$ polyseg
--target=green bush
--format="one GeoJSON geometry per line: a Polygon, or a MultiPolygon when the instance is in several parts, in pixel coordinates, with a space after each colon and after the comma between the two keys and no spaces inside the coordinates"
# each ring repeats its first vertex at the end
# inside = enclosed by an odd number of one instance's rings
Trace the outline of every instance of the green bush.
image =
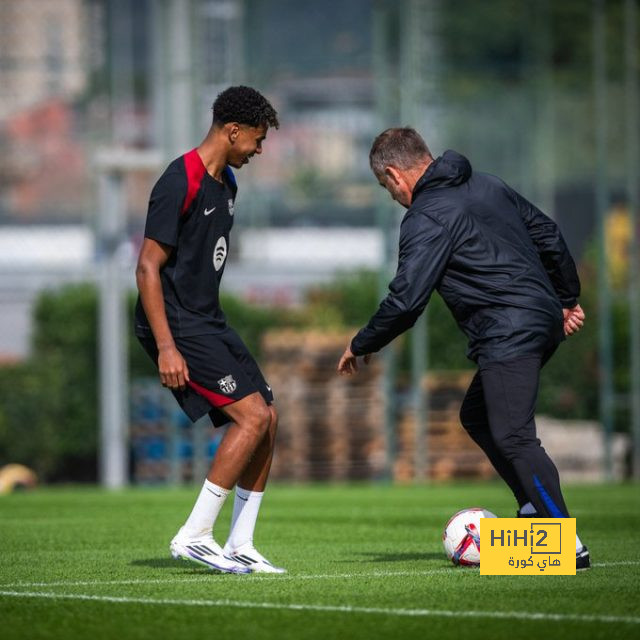
{"type": "Polygon", "coordinates": [[[96,295],[93,287],[84,284],[41,294],[35,307],[32,356],[25,363],[0,369],[0,461],[5,462],[21,462],[34,468],[42,477],[55,480],[70,477],[77,480],[95,480],[96,458],[96,422],[97,400],[96,377],[96,295]]]}
{"type": "MultiPolygon", "coordinates": [[[[97,445],[99,424],[97,338],[97,290],[92,284],[65,286],[59,290],[43,292],[38,298],[34,312],[34,328],[31,356],[25,362],[0,368],[0,463],[19,462],[34,468],[43,479],[51,481],[95,481],[97,470],[97,445]]],[[[260,355],[260,335],[269,328],[300,322],[297,316],[282,309],[267,309],[247,304],[232,296],[224,295],[222,304],[230,323],[236,328],[254,354],[260,355]]],[[[130,330],[128,349],[130,378],[156,376],[156,368],[130,330]]],[[[133,318],[136,295],[132,293],[128,299],[128,317],[133,318]]]]}

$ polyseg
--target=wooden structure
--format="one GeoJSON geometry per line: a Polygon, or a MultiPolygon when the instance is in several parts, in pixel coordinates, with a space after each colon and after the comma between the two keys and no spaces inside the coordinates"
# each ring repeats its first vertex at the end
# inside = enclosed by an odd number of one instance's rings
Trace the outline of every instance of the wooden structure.
{"type": "Polygon", "coordinates": [[[265,376],[276,394],[276,403],[281,417],[272,472],[272,478],[310,481],[365,479],[380,477],[384,469],[384,442],[380,377],[381,373],[379,363],[362,367],[358,375],[350,377],[336,375],[336,368],[339,358],[353,334],[342,333],[281,331],[266,334],[263,344],[263,360],[265,376]]]}
{"type": "MultiPolygon", "coordinates": [[[[474,371],[435,371],[427,374],[422,381],[427,388],[429,397],[428,426],[426,440],[428,478],[435,480],[446,480],[462,478],[488,478],[494,475],[493,468],[483,452],[471,439],[460,423],[459,412],[464,396],[474,374],[474,371]]],[[[407,409],[399,418],[396,436],[396,457],[394,467],[394,479],[400,482],[420,481],[426,478],[415,478],[414,460],[416,441],[415,421],[411,411],[407,409]]]]}

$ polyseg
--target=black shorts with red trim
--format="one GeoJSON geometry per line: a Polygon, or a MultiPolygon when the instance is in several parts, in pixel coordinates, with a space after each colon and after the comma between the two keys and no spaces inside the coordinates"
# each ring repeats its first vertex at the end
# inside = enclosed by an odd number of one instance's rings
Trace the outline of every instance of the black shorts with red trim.
{"type": "MultiPolygon", "coordinates": [[[[226,424],[231,421],[222,408],[256,392],[260,393],[268,406],[274,401],[272,392],[255,360],[242,340],[232,328],[226,328],[223,332],[175,339],[176,347],[187,363],[190,379],[189,386],[184,390],[171,390],[180,406],[193,422],[208,413],[215,427],[226,424]]],[[[158,354],[156,343],[152,336],[139,337],[142,346],[157,366],[158,354]]]]}

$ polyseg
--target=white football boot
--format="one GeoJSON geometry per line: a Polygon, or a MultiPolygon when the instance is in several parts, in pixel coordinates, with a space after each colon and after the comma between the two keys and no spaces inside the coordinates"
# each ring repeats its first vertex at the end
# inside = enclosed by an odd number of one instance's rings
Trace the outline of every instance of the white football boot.
{"type": "Polygon", "coordinates": [[[194,538],[183,535],[182,528],[170,543],[170,551],[173,558],[194,562],[210,569],[232,574],[247,574],[252,572],[245,564],[232,560],[213,539],[211,535],[194,538]]]}
{"type": "Polygon", "coordinates": [[[286,569],[280,567],[276,567],[259,553],[250,542],[249,542],[235,549],[225,546],[224,553],[233,560],[244,566],[252,572],[257,573],[261,573],[282,574],[287,573],[286,569]]]}

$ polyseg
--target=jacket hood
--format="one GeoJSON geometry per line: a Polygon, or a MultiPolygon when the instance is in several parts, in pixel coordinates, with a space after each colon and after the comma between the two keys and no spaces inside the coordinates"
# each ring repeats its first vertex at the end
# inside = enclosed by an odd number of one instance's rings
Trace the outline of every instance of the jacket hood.
{"type": "Polygon", "coordinates": [[[423,189],[440,188],[460,185],[468,181],[472,173],[471,165],[466,157],[452,150],[447,150],[430,165],[416,184],[413,191],[414,196],[423,189]]]}

